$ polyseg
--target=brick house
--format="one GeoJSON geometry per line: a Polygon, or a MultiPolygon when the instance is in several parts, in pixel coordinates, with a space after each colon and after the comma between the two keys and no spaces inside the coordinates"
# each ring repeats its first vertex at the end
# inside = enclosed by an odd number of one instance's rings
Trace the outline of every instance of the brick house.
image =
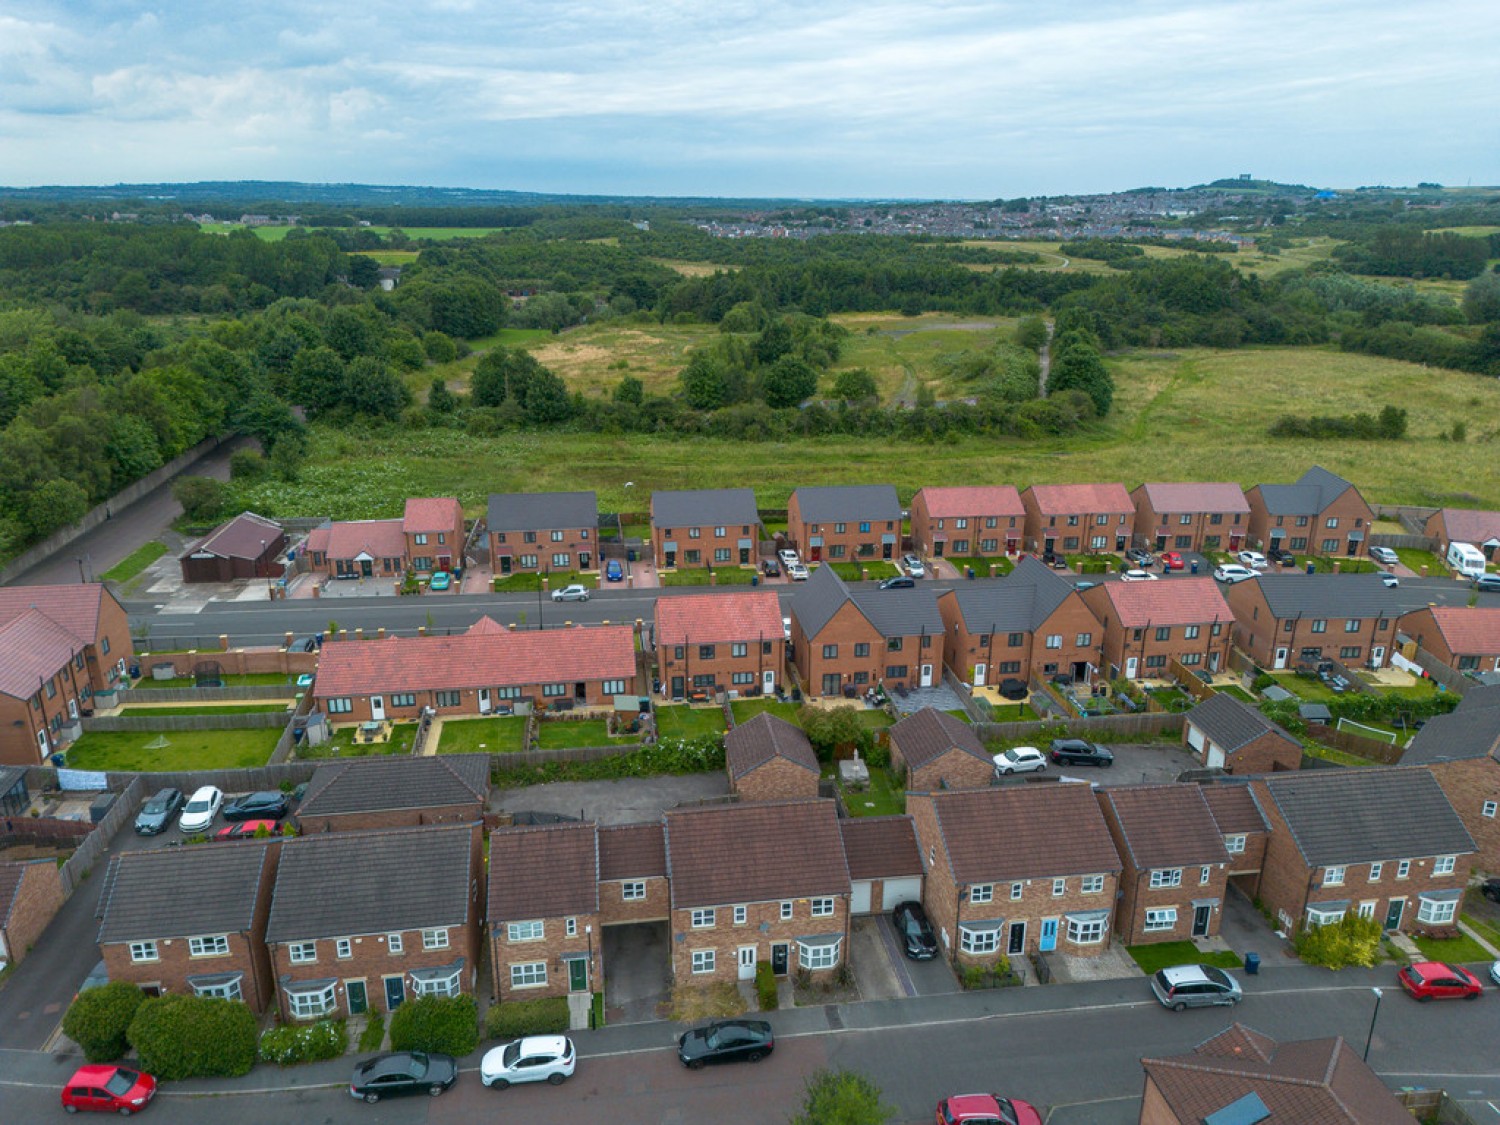
{"type": "Polygon", "coordinates": [[[1231,861],[1220,829],[1201,788],[1194,785],[1160,784],[1099,788],[1097,798],[1123,867],[1120,877],[1121,896],[1114,915],[1114,932],[1126,946],[1157,942],[1206,939],[1219,933],[1231,861]]]}
{"type": "Polygon", "coordinates": [[[1072,583],[1033,557],[1022,557],[1011,574],[999,580],[967,582],[939,594],[938,607],[945,631],[944,658],[957,679],[978,686],[999,684],[1007,678],[1029,683],[1033,679],[1070,674],[1077,683],[1089,683],[1098,672],[1102,631],[1099,621],[1072,583]]]}
{"type": "Polygon", "coordinates": [[[1476,848],[1474,841],[1430,770],[1419,768],[1298,771],[1256,779],[1250,783],[1271,828],[1259,890],[1260,900],[1286,931],[1335,922],[1351,911],[1380,921],[1385,930],[1445,929],[1454,927],[1476,848]]]}
{"type": "Polygon", "coordinates": [[[923,866],[912,819],[904,814],[874,817],[848,817],[840,819],[839,824],[851,881],[851,915],[888,913],[902,902],[922,900],[923,866]]]}
{"type": "Polygon", "coordinates": [[[655,601],[655,637],[659,678],[672,699],[684,699],[694,692],[711,699],[716,692],[735,691],[742,696],[775,694],[785,666],[784,628],[778,595],[768,589],[661,597],[655,601]]]}
{"type": "Polygon", "coordinates": [[[1236,583],[1226,588],[1224,595],[1235,617],[1234,644],[1263,668],[1279,670],[1328,658],[1336,659],[1348,666],[1383,667],[1395,643],[1396,623],[1409,599],[1404,601],[1399,590],[1386,587],[1378,574],[1337,575],[1331,574],[1297,575],[1263,574],[1258,580],[1236,583]]]}
{"type": "Polygon", "coordinates": [[[1477,845],[1476,865],[1490,874],[1500,873],[1500,740],[1500,686],[1470,688],[1454,712],[1430,718],[1411,741],[1400,759],[1401,767],[1421,767],[1433,775],[1477,845]]]}
{"type": "Polygon", "coordinates": [[[264,1011],[272,1000],[274,985],[265,939],[281,840],[240,842],[123,852],[110,861],[100,893],[98,942],[109,980],[133,982],[150,995],[173,993],[242,1000],[255,1011],[264,1011]]]}
{"type": "Polygon", "coordinates": [[[64,897],[57,863],[50,858],[31,861],[0,862],[0,962],[17,963],[24,959],[63,903],[64,897]]]}
{"type": "Polygon", "coordinates": [[[800,552],[805,562],[831,561],[892,560],[901,553],[903,513],[894,487],[889,485],[800,487],[793,492],[788,503],[788,538],[800,552]]]}
{"type": "Polygon", "coordinates": [[[1259,894],[1259,880],[1270,835],[1270,826],[1256,799],[1253,787],[1243,783],[1222,783],[1203,786],[1203,792],[1230,858],[1228,885],[1237,888],[1252,902],[1259,894]]]}
{"type": "Polygon", "coordinates": [[[1496,552],[1500,547],[1500,512],[1490,511],[1443,508],[1429,516],[1424,526],[1424,534],[1438,541],[1437,554],[1444,558],[1449,545],[1454,541],[1468,543],[1476,547],[1491,561],[1496,560],[1496,552]]]}
{"type": "Polygon", "coordinates": [[[1222,482],[1174,483],[1153,482],[1140,485],[1131,494],[1135,507],[1134,533],[1138,543],[1156,551],[1238,551],[1243,547],[1248,529],[1250,509],[1243,490],[1238,484],[1222,482]]]}
{"type": "Polygon", "coordinates": [[[757,962],[768,961],[779,976],[803,968],[819,978],[833,973],[848,957],[851,882],[834,801],[815,800],[678,808],[663,814],[671,899],[670,943],[673,973],[678,983],[709,983],[753,979],[757,962]]]}
{"type": "Polygon", "coordinates": [[[768,712],[762,712],[745,722],[738,724],[725,735],[725,756],[731,791],[744,800],[760,801],[818,797],[820,766],[810,741],[800,728],[768,712]]]}
{"type": "Polygon", "coordinates": [[[491,833],[487,925],[494,979],[494,998],[497,1002],[592,992],[604,979],[600,883],[600,844],[598,827],[589,821],[497,829],[491,833]]]}
{"type": "Polygon", "coordinates": [[[1139,1125],[1184,1125],[1300,1122],[1324,1125],[1410,1125],[1413,1116],[1343,1037],[1280,1043],[1239,1023],[1233,1023],[1186,1054],[1162,1058],[1141,1058],[1145,1079],[1139,1125]]]}
{"type": "Polygon", "coordinates": [[[409,996],[474,994],[481,953],[483,866],[479,823],[365,832],[332,833],[290,838],[283,843],[266,932],[281,1016],[291,1021],[393,1011],[409,996]]]}
{"type": "Polygon", "coordinates": [[[854,697],[881,683],[890,691],[933,686],[941,680],[945,632],[932,587],[922,583],[908,589],[866,590],[853,594],[831,567],[819,567],[796,594],[792,603],[792,642],[795,665],[806,692],[811,695],[854,697]]]}
{"type": "Polygon", "coordinates": [[[1399,631],[1440,662],[1458,672],[1475,674],[1500,671],[1500,607],[1429,606],[1404,614],[1398,622],[1399,631]]]}
{"type": "Polygon", "coordinates": [[[749,488],[653,492],[651,500],[651,538],[653,555],[657,568],[753,566],[757,565],[761,523],[753,490],[749,488]]]}
{"type": "Polygon", "coordinates": [[[969,723],[928,706],[899,720],[888,731],[892,767],[904,780],[905,788],[925,791],[987,787],[994,778],[993,760],[969,723]]]}
{"type": "Polygon", "coordinates": [[[491,494],[488,499],[487,526],[494,574],[499,578],[513,573],[544,573],[592,570],[598,567],[598,513],[596,493],[590,491],[506,494],[491,494]]]}
{"type": "Polygon", "coordinates": [[[127,665],[133,656],[133,644],[126,611],[102,583],[66,585],[0,587],[0,763],[28,766],[44,763],[49,755],[81,734],[80,717],[102,705],[95,696],[114,692],[127,681],[127,665]]]}
{"type": "Polygon", "coordinates": [[[1083,592],[1082,597],[1100,623],[1102,632],[1102,664],[1110,669],[1110,677],[1159,679],[1167,676],[1173,658],[1188,668],[1216,672],[1227,666],[1235,618],[1217,582],[1207,577],[1173,577],[1156,581],[1105,583],[1083,592]]]}
{"type": "Polygon", "coordinates": [[[409,563],[408,542],[401,519],[335,521],[310,532],[303,546],[312,569],[334,579],[401,578],[409,563]]]}
{"type": "Polygon", "coordinates": [[[1357,488],[1347,480],[1315,465],[1293,484],[1262,484],[1253,486],[1245,495],[1250,506],[1249,542],[1262,549],[1279,547],[1297,554],[1361,556],[1374,515],[1357,488]]]}
{"type": "Polygon", "coordinates": [[[286,534],[279,523],[251,512],[244,512],[221,525],[178,557],[184,583],[221,582],[278,576],[284,572],[278,560],[288,546],[286,534]]]}
{"type": "Polygon", "coordinates": [[[506,631],[487,617],[460,636],[389,637],[379,640],[331,642],[322,647],[313,691],[318,706],[335,725],[384,720],[415,721],[427,710],[439,716],[463,717],[530,709],[605,708],[613,705],[613,696],[638,692],[634,629],[626,625],[553,628],[523,632],[506,631]]]}
{"type": "Polygon", "coordinates": [[[489,756],[483,753],[422,756],[372,756],[320,762],[294,815],[303,835],[321,833],[475,822],[483,817],[490,787],[489,756]]]}
{"type": "Polygon", "coordinates": [[[992,964],[998,956],[1018,957],[1037,949],[1087,957],[1106,950],[1122,865],[1090,786],[1061,784],[1024,784],[966,791],[907,794],[907,811],[914,821],[925,870],[922,902],[948,957],[958,965],[992,964]]]}
{"type": "Polygon", "coordinates": [[[911,535],[914,548],[923,557],[944,558],[1014,556],[1020,552],[1026,514],[1018,490],[1012,485],[997,486],[945,487],[924,487],[917,492],[911,503],[911,535]]]}
{"type": "Polygon", "coordinates": [[[663,822],[599,826],[599,908],[601,925],[607,927],[647,923],[667,923],[671,908],[663,822]]]}
{"type": "Polygon", "coordinates": [[[1069,554],[1079,552],[1093,554],[1123,551],[1130,546],[1134,533],[1135,505],[1122,483],[1092,483],[1088,484],[1034,485],[1020,493],[1026,515],[1025,528],[1026,549],[1036,552],[1056,551],[1069,554]]]}
{"type": "Polygon", "coordinates": [[[406,500],[402,526],[405,543],[405,553],[412,569],[420,572],[447,571],[464,565],[465,523],[461,506],[455,498],[416,498],[406,500]]]}
{"type": "Polygon", "coordinates": [[[1219,693],[1195,705],[1185,717],[1182,741],[1205,768],[1222,768],[1226,773],[1244,775],[1300,769],[1302,745],[1281,727],[1267,719],[1260,711],[1228,695],[1219,693]]]}

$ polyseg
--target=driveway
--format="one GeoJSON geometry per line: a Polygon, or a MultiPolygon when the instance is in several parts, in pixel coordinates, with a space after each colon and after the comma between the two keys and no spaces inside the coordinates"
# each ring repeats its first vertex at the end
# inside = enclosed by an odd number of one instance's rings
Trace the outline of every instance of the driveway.
{"type": "Polygon", "coordinates": [[[1181,744],[1154,743],[1142,744],[1122,744],[1108,743],[1116,758],[1111,768],[1049,765],[1049,771],[1107,786],[1168,782],[1174,782],[1182,772],[1199,767],[1196,761],[1181,744]]]}
{"type": "Polygon", "coordinates": [[[595,821],[602,824],[624,824],[656,821],[664,811],[678,805],[726,796],[729,790],[726,774],[716,771],[691,775],[584,782],[564,782],[497,790],[491,794],[489,805],[490,812],[543,812],[595,821]]]}
{"type": "Polygon", "coordinates": [[[658,1006],[670,999],[671,985],[668,922],[654,922],[602,927],[603,959],[605,968],[606,1018],[610,1025],[659,1020],[658,1006]]]}
{"type": "Polygon", "coordinates": [[[959,985],[949,964],[941,957],[928,961],[913,961],[904,956],[890,916],[883,914],[854,917],[851,928],[851,959],[862,1000],[871,1000],[951,994],[959,991],[959,985]]]}

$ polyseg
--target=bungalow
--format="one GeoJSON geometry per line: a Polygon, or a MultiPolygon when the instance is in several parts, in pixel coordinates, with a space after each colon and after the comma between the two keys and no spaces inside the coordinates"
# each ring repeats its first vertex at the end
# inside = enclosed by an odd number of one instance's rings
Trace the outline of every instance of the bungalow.
{"type": "Polygon", "coordinates": [[[731,790],[743,800],[779,800],[818,797],[820,765],[809,740],[802,729],[769,712],[763,712],[733,728],[725,735],[725,755],[731,790]]]}
{"type": "Polygon", "coordinates": [[[828,696],[856,696],[881,683],[891,691],[932,686],[940,680],[945,632],[933,589],[923,582],[909,589],[871,590],[852,593],[831,567],[820,566],[796,594],[792,606],[792,642],[795,665],[807,693],[828,696]]]}
{"type": "Polygon", "coordinates": [[[1262,713],[1229,695],[1218,693],[1194,706],[1185,716],[1183,742],[1205,768],[1221,769],[1230,774],[1248,775],[1300,769],[1302,745],[1281,727],[1267,719],[1262,713]]]}
{"type": "Polygon", "coordinates": [[[302,834],[462,823],[471,823],[483,818],[490,787],[489,756],[483,753],[427,756],[373,756],[330,760],[319,763],[294,817],[302,834]]]}
{"type": "Polygon", "coordinates": [[[1383,576],[1375,574],[1343,575],[1263,575],[1258,580],[1236,583],[1226,588],[1225,598],[1235,618],[1234,644],[1262,667],[1279,670],[1332,657],[1349,666],[1383,667],[1395,643],[1396,622],[1405,607],[1400,592],[1383,585],[1383,576]]]}
{"type": "Polygon", "coordinates": [[[0,862],[0,962],[17,963],[25,958],[65,900],[58,865],[52,858],[13,862],[0,862]]]}
{"type": "Polygon", "coordinates": [[[1110,669],[1110,678],[1122,675],[1127,679],[1167,677],[1172,660],[1192,670],[1218,671],[1227,665],[1235,618],[1217,582],[1207,577],[1177,577],[1155,581],[1105,583],[1083,592],[1082,598],[1102,625],[1101,663],[1110,669]]]}
{"type": "Polygon", "coordinates": [[[888,731],[892,767],[904,780],[904,788],[926,791],[987,787],[995,777],[993,760],[971,725],[953,716],[928,706],[895,723],[888,731]]]}
{"type": "Polygon", "coordinates": [[[918,491],[911,504],[911,532],[914,549],[921,555],[936,558],[1015,556],[1020,550],[1026,513],[1017,489],[1011,485],[1000,486],[924,487],[918,491]]]}
{"type": "Polygon", "coordinates": [[[1500,672],[1500,607],[1429,606],[1404,614],[1398,621],[1399,632],[1412,639],[1423,650],[1444,665],[1461,673],[1500,672]]]}
{"type": "Polygon", "coordinates": [[[692,693],[711,698],[720,691],[733,691],[742,696],[775,694],[785,663],[785,633],[778,595],[765,589],[663,597],[655,601],[655,635],[659,677],[671,699],[685,699],[692,693]]]}
{"type": "Polygon", "coordinates": [[[1279,548],[1299,554],[1356,556],[1362,554],[1374,513],[1355,486],[1348,481],[1315,465],[1293,484],[1261,484],[1252,487],[1245,496],[1250,507],[1249,542],[1264,549],[1279,548]]]}
{"type": "Polygon", "coordinates": [[[490,494],[488,502],[487,523],[494,574],[499,578],[514,573],[541,573],[595,570],[598,558],[598,513],[596,493],[589,491],[509,494],[490,494]]]}
{"type": "Polygon", "coordinates": [[[405,573],[408,563],[408,542],[400,519],[331,522],[310,532],[303,546],[311,568],[333,579],[398,578],[405,573]]]}
{"type": "Polygon", "coordinates": [[[220,582],[278,576],[283,572],[277,561],[287,547],[287,538],[280,524],[251,512],[244,512],[223,524],[179,558],[183,581],[187,583],[220,582]]]}
{"type": "Polygon", "coordinates": [[[756,566],[761,525],[753,489],[741,488],[653,492],[651,500],[651,539],[654,560],[658,568],[756,566]]]}
{"type": "Polygon", "coordinates": [[[1131,493],[1135,506],[1135,535],[1142,544],[1155,551],[1237,551],[1243,547],[1248,528],[1250,509],[1243,490],[1237,483],[1143,483],[1131,493]]]}
{"type": "Polygon", "coordinates": [[[1500,764],[1500,686],[1472,687],[1452,713],[1431,717],[1406,748],[1399,765],[1423,768],[1433,775],[1480,850],[1475,864],[1492,875],[1500,872],[1500,764]]]}
{"type": "Polygon", "coordinates": [[[1025,512],[1025,535],[1027,549],[1036,552],[1088,553],[1092,554],[1123,551],[1130,546],[1134,531],[1135,505],[1123,484],[1115,483],[1034,485],[1020,493],[1025,512]]]}
{"type": "Polygon", "coordinates": [[[802,487],[793,491],[788,504],[788,538],[801,552],[806,562],[830,561],[893,560],[901,551],[903,513],[894,487],[889,485],[802,487]]]}
{"type": "Polygon", "coordinates": [[[412,569],[420,572],[447,571],[464,566],[465,527],[462,508],[455,498],[407,499],[402,524],[406,554],[412,569]]]}
{"type": "Polygon", "coordinates": [[[1500,512],[1493,511],[1443,508],[1428,517],[1424,526],[1424,535],[1437,540],[1437,555],[1445,558],[1449,544],[1456,541],[1475,545],[1490,561],[1496,561],[1496,550],[1500,548],[1500,512]]]}

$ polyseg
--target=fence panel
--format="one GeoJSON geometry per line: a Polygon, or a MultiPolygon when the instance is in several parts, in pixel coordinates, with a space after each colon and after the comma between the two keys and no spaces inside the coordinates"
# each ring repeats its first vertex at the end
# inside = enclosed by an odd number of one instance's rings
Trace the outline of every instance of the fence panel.
{"type": "Polygon", "coordinates": [[[120,694],[120,706],[137,706],[149,704],[183,703],[206,704],[217,702],[238,702],[262,700],[292,699],[304,690],[289,680],[286,684],[279,684],[214,687],[135,688],[120,694]]]}
{"type": "Polygon", "coordinates": [[[1431,678],[1447,689],[1463,696],[1474,682],[1436,658],[1433,654],[1418,646],[1413,661],[1431,678]]]}
{"type": "Polygon", "coordinates": [[[164,787],[173,787],[189,792],[203,785],[212,785],[228,793],[279,789],[283,783],[297,784],[310,780],[320,761],[283,761],[265,766],[230,769],[139,773],[111,773],[107,775],[111,788],[137,778],[151,791],[164,787]]]}
{"type": "Polygon", "coordinates": [[[1183,713],[1140,713],[1128,715],[1112,715],[1078,719],[1000,723],[971,723],[977,736],[983,741],[1019,741],[1055,730],[1060,723],[1069,735],[1089,739],[1110,738],[1127,740],[1145,735],[1152,736],[1182,730],[1185,720],[1183,713]]]}
{"type": "Polygon", "coordinates": [[[1404,753],[1405,747],[1399,743],[1393,744],[1358,734],[1354,732],[1320,724],[1308,724],[1309,735],[1319,742],[1345,752],[1384,764],[1397,764],[1404,753]]]}
{"type": "Polygon", "coordinates": [[[81,719],[84,732],[245,730],[276,729],[287,725],[291,713],[284,711],[217,715],[110,716],[81,719]]]}
{"type": "Polygon", "coordinates": [[[110,842],[127,820],[133,818],[149,787],[140,776],[123,775],[129,779],[123,786],[118,797],[105,816],[82,842],[59,870],[59,876],[65,898],[69,896],[107,850],[110,842]]]}
{"type": "Polygon", "coordinates": [[[1435,554],[1439,553],[1439,541],[1435,538],[1420,534],[1399,534],[1377,533],[1370,536],[1370,545],[1388,547],[1394,549],[1411,549],[1427,551],[1435,554]]]}

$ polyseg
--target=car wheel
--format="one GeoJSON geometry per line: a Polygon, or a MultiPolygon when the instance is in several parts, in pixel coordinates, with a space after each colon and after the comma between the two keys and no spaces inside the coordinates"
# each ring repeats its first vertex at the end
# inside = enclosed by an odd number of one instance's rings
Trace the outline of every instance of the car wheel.
{"type": "Polygon", "coordinates": [[[123,1117],[128,1117],[132,1115],[133,1110],[128,1106],[126,1107],[121,1107],[118,1112],[123,1117]]]}
{"type": "Polygon", "coordinates": [[[757,1063],[763,1058],[763,1054],[758,1050],[747,1055],[747,1061],[753,1063],[757,1063]]]}
{"type": "Polygon", "coordinates": [[[363,1100],[368,1104],[374,1104],[378,1102],[379,1098],[378,1094],[371,1092],[363,1095],[363,1100]]]}
{"type": "Polygon", "coordinates": [[[433,1097],[439,1097],[444,1091],[445,1087],[441,1085],[433,1085],[428,1088],[429,1095],[433,1097]]]}
{"type": "Polygon", "coordinates": [[[1046,763],[1043,763],[1037,767],[1037,772],[1045,772],[1047,768],[1046,763]]]}
{"type": "Polygon", "coordinates": [[[1013,770],[1009,768],[1002,768],[1001,773],[1002,776],[1008,776],[1012,774],[1013,770]]]}
{"type": "Polygon", "coordinates": [[[688,1063],[689,1069],[700,1070],[704,1067],[704,1060],[700,1059],[695,1059],[688,1063]]]}
{"type": "Polygon", "coordinates": [[[1470,992],[1463,999],[1471,1001],[1479,997],[1479,992],[1470,992]]]}
{"type": "Polygon", "coordinates": [[[559,1072],[549,1075],[547,1080],[549,1084],[556,1086],[562,1085],[565,1080],[566,1076],[559,1072]]]}
{"type": "Polygon", "coordinates": [[[1184,1011],[1187,1006],[1185,1002],[1179,1001],[1172,1005],[1172,1010],[1178,1012],[1184,1011]]]}
{"type": "Polygon", "coordinates": [[[1432,997],[1429,995],[1422,995],[1417,997],[1418,1002],[1425,1003],[1430,1001],[1432,997]]]}
{"type": "Polygon", "coordinates": [[[77,1107],[71,1104],[64,1107],[66,1112],[70,1114],[75,1114],[77,1111],[77,1107]]]}
{"type": "Polygon", "coordinates": [[[501,1078],[496,1078],[490,1085],[492,1089],[499,1090],[506,1089],[510,1084],[508,1080],[501,1078]]]}

